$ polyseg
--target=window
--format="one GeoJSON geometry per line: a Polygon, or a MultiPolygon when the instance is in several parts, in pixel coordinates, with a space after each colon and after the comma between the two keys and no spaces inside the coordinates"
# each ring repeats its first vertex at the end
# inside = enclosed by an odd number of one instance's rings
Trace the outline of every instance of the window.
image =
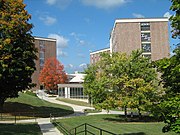
{"type": "Polygon", "coordinates": [[[40,52],[40,59],[44,59],[44,52],[40,52]]]}
{"type": "Polygon", "coordinates": [[[146,22],[142,22],[144,23],[141,23],[141,31],[150,31],[150,23],[146,22]]]}
{"type": "Polygon", "coordinates": [[[45,41],[41,40],[39,42],[39,47],[40,49],[39,54],[40,66],[40,70],[43,68],[45,59],[45,41]]]}
{"type": "Polygon", "coordinates": [[[143,57],[151,59],[151,54],[143,54],[143,57]]]}
{"type": "Polygon", "coordinates": [[[40,67],[43,67],[44,63],[44,59],[40,59],[40,67]]]}
{"type": "Polygon", "coordinates": [[[151,52],[151,44],[149,43],[147,44],[142,44],[142,51],[145,52],[151,52]]]}
{"type": "Polygon", "coordinates": [[[144,42],[150,42],[151,40],[150,33],[141,33],[141,41],[144,42]]]}

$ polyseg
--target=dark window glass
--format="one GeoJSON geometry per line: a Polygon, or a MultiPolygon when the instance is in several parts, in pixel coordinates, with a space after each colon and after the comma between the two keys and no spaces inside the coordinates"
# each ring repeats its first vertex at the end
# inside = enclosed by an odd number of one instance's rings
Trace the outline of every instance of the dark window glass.
{"type": "Polygon", "coordinates": [[[151,54],[143,54],[143,57],[151,59],[151,54]]]}
{"type": "Polygon", "coordinates": [[[141,31],[149,31],[150,29],[150,23],[144,22],[145,23],[141,23],[141,31]]]}
{"type": "Polygon", "coordinates": [[[151,40],[150,33],[141,33],[141,41],[144,42],[150,42],[151,40]]]}
{"type": "Polygon", "coordinates": [[[142,44],[142,51],[145,52],[151,52],[151,44],[142,44]]]}

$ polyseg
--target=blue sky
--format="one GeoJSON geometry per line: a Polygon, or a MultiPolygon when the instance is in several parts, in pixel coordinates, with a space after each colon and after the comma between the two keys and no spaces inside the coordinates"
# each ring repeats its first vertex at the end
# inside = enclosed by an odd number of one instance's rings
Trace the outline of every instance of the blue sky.
{"type": "MultiPolygon", "coordinates": [[[[24,3],[27,5],[26,10],[32,15],[32,19],[30,21],[35,26],[32,30],[34,36],[56,38],[57,40],[57,57],[60,62],[64,65],[66,72],[71,73],[75,71],[82,71],[86,64],[89,64],[89,52],[109,47],[109,38],[115,19],[120,18],[131,18],[154,17],[161,17],[165,16],[168,17],[173,13],[168,9],[171,5],[170,0],[24,0],[24,3]]],[[[176,41],[172,39],[170,33],[169,37],[170,45],[174,44],[176,41]]]]}

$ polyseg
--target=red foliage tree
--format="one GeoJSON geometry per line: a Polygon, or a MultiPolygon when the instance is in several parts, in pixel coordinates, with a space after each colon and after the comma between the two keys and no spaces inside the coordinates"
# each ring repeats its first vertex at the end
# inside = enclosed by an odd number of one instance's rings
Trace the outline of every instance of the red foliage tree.
{"type": "Polygon", "coordinates": [[[43,68],[40,73],[39,79],[40,83],[44,85],[47,90],[57,90],[57,84],[65,83],[67,80],[67,76],[64,70],[64,67],[56,58],[52,57],[54,58],[50,58],[46,60],[43,68]]]}

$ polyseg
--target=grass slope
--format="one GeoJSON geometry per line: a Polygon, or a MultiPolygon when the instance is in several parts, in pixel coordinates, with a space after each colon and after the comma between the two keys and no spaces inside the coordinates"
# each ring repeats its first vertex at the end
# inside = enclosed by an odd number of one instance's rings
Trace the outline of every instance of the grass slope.
{"type": "MultiPolygon", "coordinates": [[[[87,123],[111,132],[122,135],[176,135],[173,133],[162,133],[162,130],[161,130],[164,125],[164,123],[158,122],[125,122],[125,120],[124,118],[119,116],[120,115],[95,115],[91,116],[85,116],[75,117],[67,119],[63,119],[59,120],[60,123],[69,130],[80,125],[84,123],[87,123]]],[[[93,131],[94,131],[96,135],[98,132],[93,129],[90,130],[93,131]]]]}
{"type": "Polygon", "coordinates": [[[37,117],[49,117],[49,115],[50,113],[55,115],[57,116],[61,116],[71,114],[73,113],[73,109],[70,107],[62,105],[56,104],[51,103],[40,99],[35,95],[27,93],[20,93],[19,97],[18,98],[10,99],[7,100],[4,105],[3,112],[6,113],[15,113],[20,112],[26,114],[24,113],[29,113],[29,115],[33,113],[38,114],[37,117]]]}
{"type": "Polygon", "coordinates": [[[40,128],[38,125],[38,124],[33,123],[30,123],[26,124],[0,124],[0,135],[42,135],[40,128]]]}

